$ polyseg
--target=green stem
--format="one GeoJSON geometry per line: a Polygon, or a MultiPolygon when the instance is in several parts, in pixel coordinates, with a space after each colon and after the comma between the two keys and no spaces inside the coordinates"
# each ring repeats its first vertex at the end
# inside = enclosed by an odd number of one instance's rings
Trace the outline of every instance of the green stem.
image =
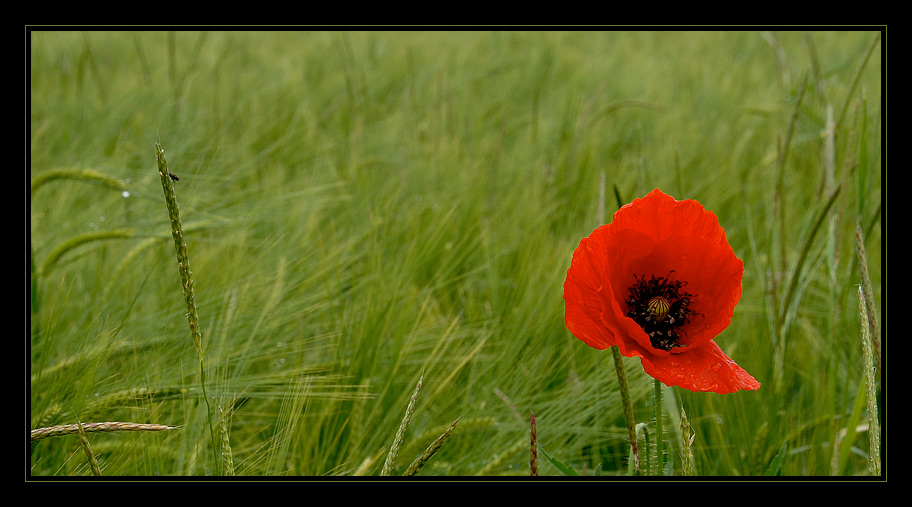
{"type": "Polygon", "coordinates": [[[662,474],[664,470],[664,442],[663,435],[662,384],[658,379],[654,380],[655,402],[655,423],[656,429],[655,433],[656,437],[656,464],[657,468],[656,475],[662,474]]]}
{"type": "Polygon", "coordinates": [[[634,463],[635,473],[639,474],[639,456],[634,416],[629,391],[623,360],[621,355],[617,346],[612,346],[612,351],[623,407],[634,463]]]}
{"type": "Polygon", "coordinates": [[[211,411],[206,388],[206,375],[199,318],[193,286],[192,273],[190,269],[188,248],[184,239],[179,210],[174,190],[172,176],[168,169],[164,151],[160,144],[156,143],[156,153],[160,178],[169,214],[172,231],[172,236],[175,248],[187,312],[186,313],[193,343],[199,359],[200,379],[203,399],[205,403],[211,441],[217,475],[220,475],[220,461],[218,457],[218,446],[214,435],[211,411]]]}

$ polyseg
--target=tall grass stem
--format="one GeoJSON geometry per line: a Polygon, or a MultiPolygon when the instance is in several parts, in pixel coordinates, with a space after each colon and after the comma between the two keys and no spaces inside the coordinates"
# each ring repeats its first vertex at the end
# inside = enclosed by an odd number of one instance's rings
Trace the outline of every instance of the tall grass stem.
{"type": "Polygon", "coordinates": [[[172,236],[177,257],[191,337],[199,359],[200,381],[203,399],[205,403],[210,435],[210,439],[217,475],[220,468],[220,460],[218,456],[218,444],[214,434],[211,409],[206,388],[206,377],[199,318],[193,284],[192,273],[190,267],[188,247],[183,235],[179,209],[174,190],[174,181],[173,176],[169,171],[162,146],[156,142],[156,155],[159,174],[170,219],[172,236]]]}

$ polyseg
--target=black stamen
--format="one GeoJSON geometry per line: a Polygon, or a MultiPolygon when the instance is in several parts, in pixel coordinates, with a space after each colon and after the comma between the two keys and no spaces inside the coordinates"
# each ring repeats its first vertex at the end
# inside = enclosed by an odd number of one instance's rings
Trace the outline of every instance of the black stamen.
{"type": "Polygon", "coordinates": [[[648,281],[645,276],[641,277],[635,275],[636,281],[629,289],[628,308],[627,316],[633,319],[650,337],[651,344],[656,348],[667,350],[680,346],[678,328],[688,323],[690,315],[695,313],[688,308],[694,295],[680,290],[687,283],[670,279],[669,276],[661,277],[652,276],[648,281]]]}

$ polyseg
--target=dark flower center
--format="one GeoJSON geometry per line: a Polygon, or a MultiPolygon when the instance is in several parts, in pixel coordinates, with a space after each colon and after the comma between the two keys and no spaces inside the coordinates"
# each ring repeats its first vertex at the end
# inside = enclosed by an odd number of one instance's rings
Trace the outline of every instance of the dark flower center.
{"type": "Polygon", "coordinates": [[[695,313],[688,308],[694,296],[681,290],[685,282],[670,279],[669,276],[661,277],[652,276],[648,279],[635,275],[636,281],[629,289],[628,308],[626,315],[631,318],[649,335],[652,346],[659,349],[668,350],[679,346],[679,327],[689,322],[690,315],[695,313]]]}

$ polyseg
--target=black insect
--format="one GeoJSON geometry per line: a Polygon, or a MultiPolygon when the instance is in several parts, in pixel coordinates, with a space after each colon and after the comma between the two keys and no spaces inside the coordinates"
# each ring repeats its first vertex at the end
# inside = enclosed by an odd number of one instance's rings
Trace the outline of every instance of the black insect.
{"type": "Polygon", "coordinates": [[[178,176],[170,172],[168,174],[170,178],[174,181],[179,181],[180,179],[178,176]]]}

